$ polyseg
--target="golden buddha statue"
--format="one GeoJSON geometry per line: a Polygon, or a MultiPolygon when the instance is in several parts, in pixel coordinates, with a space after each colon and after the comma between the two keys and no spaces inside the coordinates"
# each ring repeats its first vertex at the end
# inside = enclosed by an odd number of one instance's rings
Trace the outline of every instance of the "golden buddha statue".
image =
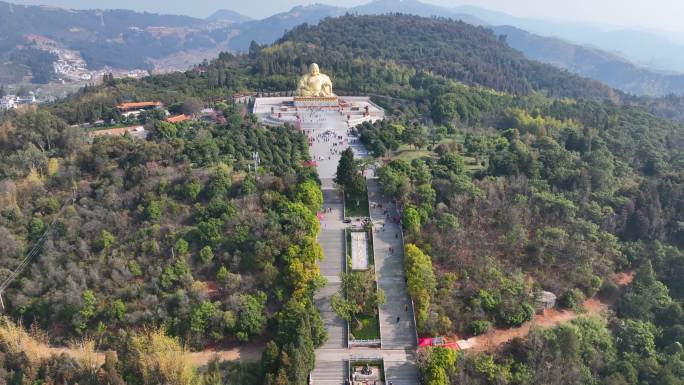
{"type": "Polygon", "coordinates": [[[327,75],[320,73],[319,67],[316,63],[312,63],[309,69],[309,73],[301,77],[298,84],[297,95],[301,97],[333,97],[335,96],[332,91],[332,83],[330,79],[327,75]]]}

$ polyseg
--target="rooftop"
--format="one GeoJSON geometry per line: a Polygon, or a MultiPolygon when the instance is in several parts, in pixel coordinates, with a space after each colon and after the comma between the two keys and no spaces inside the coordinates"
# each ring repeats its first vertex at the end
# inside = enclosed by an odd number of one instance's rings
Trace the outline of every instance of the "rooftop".
{"type": "Polygon", "coordinates": [[[136,109],[160,107],[163,105],[161,102],[155,101],[147,101],[145,102],[131,102],[119,104],[117,107],[120,110],[124,110],[122,111],[136,109]]]}
{"type": "Polygon", "coordinates": [[[187,115],[183,114],[179,115],[167,118],[166,121],[170,123],[178,123],[189,120],[190,119],[187,115]]]}

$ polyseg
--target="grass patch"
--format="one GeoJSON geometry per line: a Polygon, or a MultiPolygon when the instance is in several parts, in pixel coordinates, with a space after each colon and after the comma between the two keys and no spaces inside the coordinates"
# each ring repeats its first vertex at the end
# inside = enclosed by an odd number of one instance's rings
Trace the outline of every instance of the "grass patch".
{"type": "Polygon", "coordinates": [[[369,217],[368,191],[366,187],[362,193],[354,196],[349,196],[345,192],[345,217],[369,217]]]}
{"type": "Polygon", "coordinates": [[[471,156],[463,155],[463,158],[466,168],[469,172],[474,172],[483,170],[487,170],[488,165],[486,157],[483,157],[479,159],[480,164],[475,157],[471,156]]]}
{"type": "Polygon", "coordinates": [[[348,261],[351,261],[352,252],[351,247],[351,231],[350,227],[345,229],[346,249],[347,257],[348,261]]]}
{"type": "Polygon", "coordinates": [[[424,149],[420,150],[416,150],[404,145],[399,149],[392,154],[392,160],[402,160],[410,163],[412,160],[429,157],[431,158],[436,156],[434,152],[429,150],[424,149]]]}
{"type": "Polygon", "coordinates": [[[368,318],[361,318],[359,324],[355,325],[351,330],[351,333],[354,338],[358,340],[367,340],[380,339],[379,320],[378,313],[373,316],[368,318]]]}

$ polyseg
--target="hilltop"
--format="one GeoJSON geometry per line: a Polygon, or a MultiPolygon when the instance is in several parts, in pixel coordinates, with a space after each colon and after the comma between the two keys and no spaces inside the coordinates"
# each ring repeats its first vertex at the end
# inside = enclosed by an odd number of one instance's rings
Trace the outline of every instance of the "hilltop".
{"type": "MultiPolygon", "coordinates": [[[[305,59],[314,60],[326,67],[335,69],[350,68],[356,60],[382,60],[444,76],[468,84],[475,84],[501,91],[523,95],[539,90],[553,97],[584,97],[619,100],[619,93],[598,82],[580,77],[563,70],[527,59],[519,52],[507,46],[504,41],[484,27],[478,27],[459,21],[403,15],[346,15],[338,18],[327,19],[315,26],[302,25],[285,34],[277,43],[276,47],[294,43],[298,55],[305,59]]],[[[278,62],[277,49],[273,56],[266,59],[278,62]]],[[[284,55],[293,56],[292,50],[288,50],[284,55]]]]}
{"type": "Polygon", "coordinates": [[[222,9],[218,10],[208,17],[207,16],[206,20],[211,21],[220,21],[230,23],[241,23],[253,20],[251,17],[243,15],[237,12],[227,9],[222,9]]]}

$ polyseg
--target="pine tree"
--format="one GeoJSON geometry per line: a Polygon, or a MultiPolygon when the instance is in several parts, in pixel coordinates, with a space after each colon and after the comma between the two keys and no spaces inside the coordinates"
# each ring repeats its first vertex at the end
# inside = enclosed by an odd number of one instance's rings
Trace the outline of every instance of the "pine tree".
{"type": "Polygon", "coordinates": [[[342,152],[340,160],[337,169],[337,173],[335,178],[335,182],[346,190],[347,190],[353,185],[354,179],[358,172],[356,162],[355,164],[354,156],[353,152],[351,148],[348,148],[342,152]]]}

